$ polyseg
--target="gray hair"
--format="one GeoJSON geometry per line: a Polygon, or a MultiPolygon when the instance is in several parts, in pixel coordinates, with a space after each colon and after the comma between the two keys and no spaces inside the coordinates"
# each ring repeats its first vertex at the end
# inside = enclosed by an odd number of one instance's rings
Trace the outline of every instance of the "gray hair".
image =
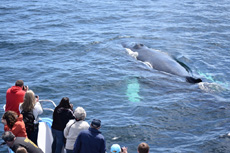
{"type": "Polygon", "coordinates": [[[77,120],[85,120],[86,116],[86,111],[81,107],[77,107],[74,112],[74,115],[77,120]]]}

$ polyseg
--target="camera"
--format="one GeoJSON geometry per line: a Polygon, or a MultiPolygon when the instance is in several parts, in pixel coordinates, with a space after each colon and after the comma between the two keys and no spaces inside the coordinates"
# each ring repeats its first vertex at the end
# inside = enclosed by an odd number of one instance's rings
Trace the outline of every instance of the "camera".
{"type": "Polygon", "coordinates": [[[27,90],[28,88],[28,86],[23,86],[23,90],[27,90]]]}

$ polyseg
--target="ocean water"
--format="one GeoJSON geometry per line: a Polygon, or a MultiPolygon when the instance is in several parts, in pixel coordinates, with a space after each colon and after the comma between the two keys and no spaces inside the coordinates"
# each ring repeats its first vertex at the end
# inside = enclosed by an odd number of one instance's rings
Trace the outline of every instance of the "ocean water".
{"type": "MultiPolygon", "coordinates": [[[[230,3],[226,0],[215,1],[211,0],[202,1],[194,0],[167,0],[163,1],[155,0],[109,0],[105,1],[99,0],[51,0],[47,1],[27,0],[14,1],[10,0],[1,0],[0,5],[0,94],[0,107],[2,108],[5,103],[6,90],[14,84],[16,80],[23,79],[26,85],[43,99],[52,99],[57,105],[63,97],[68,96],[75,109],[78,105],[84,107],[87,113],[86,121],[90,122],[95,117],[102,121],[101,131],[106,140],[107,153],[110,151],[110,146],[115,143],[128,147],[128,153],[135,153],[140,142],[147,142],[150,146],[150,153],[230,153],[230,138],[221,136],[230,132],[230,49],[230,21],[229,17],[230,3]],[[188,65],[193,72],[194,76],[202,79],[205,83],[200,85],[187,83],[183,78],[153,70],[129,56],[120,44],[124,42],[135,42],[142,43],[149,47],[166,52],[188,65]]],[[[1,146],[0,151],[6,153],[6,146],[1,146]]],[[[0,124],[0,133],[4,132],[2,123],[0,124]]],[[[50,117],[53,115],[44,113],[50,117]]],[[[4,113],[3,108],[0,115],[4,113]]]]}

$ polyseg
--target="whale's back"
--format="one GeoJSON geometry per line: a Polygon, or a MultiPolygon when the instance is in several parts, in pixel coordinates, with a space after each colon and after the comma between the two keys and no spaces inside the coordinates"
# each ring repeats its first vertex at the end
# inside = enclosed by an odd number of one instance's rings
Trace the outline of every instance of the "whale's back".
{"type": "Polygon", "coordinates": [[[168,54],[155,50],[144,48],[140,49],[135,51],[139,52],[138,53],[137,60],[139,60],[143,62],[147,62],[151,64],[153,68],[157,70],[166,72],[172,74],[185,77],[185,76],[189,76],[189,74],[183,66],[182,66],[170,56],[168,54]]]}

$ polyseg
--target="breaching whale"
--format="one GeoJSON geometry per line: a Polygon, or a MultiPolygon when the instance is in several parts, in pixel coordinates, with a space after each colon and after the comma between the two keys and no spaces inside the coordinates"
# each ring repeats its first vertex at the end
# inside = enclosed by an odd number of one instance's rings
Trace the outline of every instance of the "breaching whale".
{"type": "Polygon", "coordinates": [[[200,79],[196,79],[192,77],[188,70],[188,67],[184,64],[176,60],[170,56],[166,53],[156,50],[151,49],[142,44],[134,43],[123,43],[122,46],[126,49],[128,53],[136,59],[142,62],[148,66],[154,69],[168,73],[179,76],[185,77],[187,82],[192,83],[198,83],[203,81],[200,79]]]}

